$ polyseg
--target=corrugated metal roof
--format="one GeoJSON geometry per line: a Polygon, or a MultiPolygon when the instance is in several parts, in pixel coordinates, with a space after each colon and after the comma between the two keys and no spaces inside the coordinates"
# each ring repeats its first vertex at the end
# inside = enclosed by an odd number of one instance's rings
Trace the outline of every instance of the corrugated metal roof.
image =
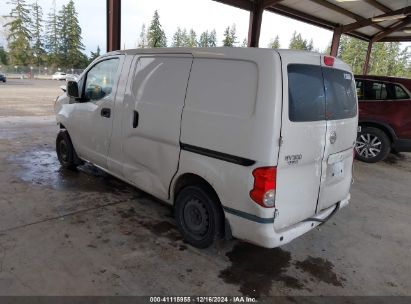
{"type": "Polygon", "coordinates": [[[363,0],[339,2],[338,0],[213,0],[244,9],[251,10],[258,1],[265,4],[265,9],[269,11],[328,29],[333,29],[341,27],[344,33],[350,35],[369,41],[411,41],[411,34],[403,32],[403,29],[411,26],[411,7],[408,0],[363,0]],[[410,18],[406,18],[377,22],[373,22],[371,18],[382,16],[386,17],[400,14],[401,12],[410,18]]]}

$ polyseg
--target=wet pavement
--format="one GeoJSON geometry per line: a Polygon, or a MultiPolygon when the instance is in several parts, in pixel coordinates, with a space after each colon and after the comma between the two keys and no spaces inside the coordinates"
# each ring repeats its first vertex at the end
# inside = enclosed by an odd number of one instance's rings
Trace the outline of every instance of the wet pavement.
{"type": "Polygon", "coordinates": [[[60,168],[54,149],[54,141],[58,130],[52,116],[0,118],[0,295],[242,295],[252,296],[283,295],[410,295],[411,287],[411,209],[411,161],[409,154],[391,155],[387,161],[376,165],[356,163],[351,204],[324,225],[288,245],[274,249],[265,249],[237,241],[223,241],[206,250],[198,250],[184,243],[176,228],[169,206],[88,164],[75,171],[60,168]]]}

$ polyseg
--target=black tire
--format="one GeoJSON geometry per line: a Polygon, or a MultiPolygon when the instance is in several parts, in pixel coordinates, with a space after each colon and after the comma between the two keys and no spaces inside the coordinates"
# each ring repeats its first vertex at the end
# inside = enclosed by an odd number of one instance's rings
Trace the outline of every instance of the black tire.
{"type": "Polygon", "coordinates": [[[375,163],[384,160],[389,154],[391,150],[391,142],[389,138],[385,132],[380,129],[373,127],[362,127],[361,132],[357,136],[355,151],[356,151],[356,158],[361,161],[369,163],[375,163]]]}
{"type": "Polygon", "coordinates": [[[224,228],[224,217],[222,209],[218,199],[213,193],[202,186],[187,186],[178,193],[175,204],[175,217],[178,228],[186,242],[197,248],[206,248],[212,245],[214,242],[222,237],[224,228]]]}
{"type": "Polygon", "coordinates": [[[81,160],[78,157],[73,146],[69,135],[66,130],[61,130],[58,134],[56,140],[56,150],[59,161],[62,167],[73,170],[77,168],[77,166],[81,164],[81,160]]]}

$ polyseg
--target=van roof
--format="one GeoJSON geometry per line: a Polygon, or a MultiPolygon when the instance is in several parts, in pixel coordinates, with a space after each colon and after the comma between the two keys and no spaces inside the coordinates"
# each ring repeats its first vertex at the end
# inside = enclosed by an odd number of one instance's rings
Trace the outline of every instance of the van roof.
{"type": "MultiPolygon", "coordinates": [[[[276,52],[282,54],[286,54],[289,56],[295,53],[307,53],[308,51],[295,50],[281,49],[261,48],[223,47],[201,48],[187,48],[179,47],[175,48],[169,47],[171,48],[151,48],[133,49],[110,52],[102,56],[107,56],[111,55],[120,54],[132,55],[139,54],[191,54],[195,57],[231,57],[232,55],[249,54],[247,55],[267,54],[272,52],[276,52]]],[[[319,53],[310,52],[312,53],[320,55],[319,53]]]]}
{"type": "MultiPolygon", "coordinates": [[[[148,48],[124,50],[110,52],[102,56],[102,57],[121,54],[129,55],[144,54],[189,54],[196,58],[253,58],[253,57],[257,58],[261,56],[267,56],[273,53],[273,52],[278,54],[282,57],[286,57],[301,56],[301,54],[307,54],[316,55],[320,57],[322,54],[315,52],[296,50],[282,49],[260,48],[227,47],[197,48],[148,48]]],[[[344,63],[338,58],[334,59],[340,66],[347,70],[351,70],[349,66],[344,63]]]]}

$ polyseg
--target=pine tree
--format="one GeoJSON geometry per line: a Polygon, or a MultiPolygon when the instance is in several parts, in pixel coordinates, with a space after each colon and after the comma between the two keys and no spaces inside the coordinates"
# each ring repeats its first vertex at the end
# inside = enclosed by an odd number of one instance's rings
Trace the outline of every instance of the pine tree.
{"type": "Polygon", "coordinates": [[[217,45],[217,36],[216,31],[214,28],[210,33],[208,39],[208,46],[211,47],[216,47],[217,45]]]}
{"type": "Polygon", "coordinates": [[[197,36],[194,30],[192,29],[190,29],[190,30],[187,41],[187,47],[192,47],[190,48],[197,47],[197,36]]]}
{"type": "Polygon", "coordinates": [[[149,27],[147,36],[148,40],[148,46],[153,48],[154,47],[166,47],[167,45],[167,41],[166,36],[163,30],[159,20],[159,15],[157,9],[154,13],[153,18],[149,27]]]}
{"type": "Polygon", "coordinates": [[[304,50],[308,50],[307,42],[306,40],[302,38],[301,34],[294,31],[293,35],[290,41],[289,48],[289,49],[304,50]]]}
{"type": "Polygon", "coordinates": [[[30,16],[30,12],[25,0],[11,0],[9,3],[13,5],[12,9],[9,16],[10,16],[12,20],[4,25],[8,28],[9,34],[7,38],[11,63],[17,65],[27,65],[32,59],[32,51],[30,45],[32,34],[30,30],[31,20],[30,16]]]}
{"type": "Polygon", "coordinates": [[[274,38],[276,39],[271,39],[268,45],[268,48],[278,49],[280,48],[280,44],[279,37],[278,35],[274,38]]]}
{"type": "Polygon", "coordinates": [[[8,65],[9,64],[8,59],[8,54],[5,50],[3,46],[0,46],[0,64],[4,65],[8,65]]]}
{"type": "Polygon", "coordinates": [[[247,38],[244,38],[244,39],[241,46],[242,47],[246,48],[248,45],[248,43],[247,38]]]}
{"type": "Polygon", "coordinates": [[[33,53],[34,59],[33,63],[37,64],[39,66],[44,62],[46,53],[44,48],[43,35],[43,12],[41,6],[39,6],[37,0],[32,6],[32,19],[33,21],[31,30],[32,34],[33,46],[33,53]]]}
{"type": "Polygon", "coordinates": [[[237,39],[236,34],[236,27],[234,23],[231,28],[229,25],[225,30],[224,33],[223,46],[226,47],[234,47],[237,41],[235,40],[237,39]]]}
{"type": "Polygon", "coordinates": [[[172,46],[175,47],[180,47],[184,46],[184,41],[183,32],[179,26],[177,29],[177,30],[173,36],[172,46]]]}
{"type": "Polygon", "coordinates": [[[51,11],[48,15],[48,18],[46,24],[46,41],[45,46],[48,53],[49,60],[49,64],[55,65],[58,58],[60,44],[59,41],[59,35],[58,18],[57,13],[56,4],[55,0],[53,0],[52,5],[51,11]]]}
{"type": "Polygon", "coordinates": [[[96,59],[101,55],[101,51],[99,46],[97,46],[96,52],[92,52],[91,50],[90,61],[90,62],[94,61],[96,59]]]}
{"type": "Polygon", "coordinates": [[[202,33],[201,34],[198,42],[198,46],[201,47],[209,47],[209,35],[210,37],[208,30],[202,33]]]}
{"type": "Polygon", "coordinates": [[[138,48],[147,48],[148,44],[147,39],[147,33],[145,24],[143,24],[142,27],[140,34],[139,40],[138,43],[138,48]]]}

